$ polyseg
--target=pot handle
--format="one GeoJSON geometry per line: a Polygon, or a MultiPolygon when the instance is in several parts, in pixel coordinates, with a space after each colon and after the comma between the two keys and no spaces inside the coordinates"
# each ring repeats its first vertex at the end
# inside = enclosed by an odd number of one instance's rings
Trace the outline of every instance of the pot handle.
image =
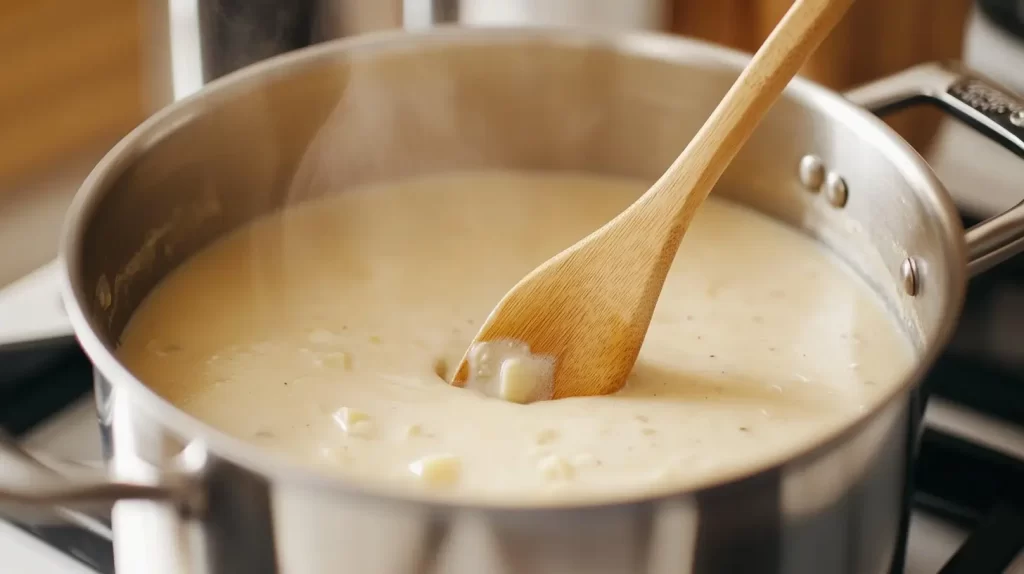
{"type": "Polygon", "coordinates": [[[24,450],[13,438],[0,431],[0,515],[30,524],[48,522],[54,518],[66,520],[78,511],[89,512],[98,507],[108,507],[118,500],[154,500],[168,502],[177,506],[187,515],[196,515],[202,508],[202,489],[198,488],[199,478],[206,461],[205,451],[197,445],[193,448],[186,448],[175,462],[174,468],[160,474],[158,481],[149,484],[113,481],[102,471],[84,466],[62,465],[59,470],[42,462],[24,450]]]}
{"type": "MultiPolygon", "coordinates": [[[[848,100],[876,114],[884,114],[922,103],[932,104],[958,118],[973,128],[1024,159],[1024,101],[1011,91],[964,68],[956,62],[922,64],[851,90],[844,95],[848,100]]],[[[1024,251],[1024,200],[1008,210],[968,229],[965,235],[968,274],[974,276],[1024,251]]]]}

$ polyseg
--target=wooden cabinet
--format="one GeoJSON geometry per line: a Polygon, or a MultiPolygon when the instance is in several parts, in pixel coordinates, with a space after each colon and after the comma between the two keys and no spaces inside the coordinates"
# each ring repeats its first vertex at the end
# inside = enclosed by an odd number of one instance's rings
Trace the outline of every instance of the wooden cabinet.
{"type": "Polygon", "coordinates": [[[0,192],[15,186],[20,178],[102,142],[109,142],[131,129],[142,117],[139,19],[137,13],[138,0],[0,0],[0,165],[0,192]]]}
{"type": "MultiPolygon", "coordinates": [[[[938,59],[958,58],[961,54],[964,23],[973,0],[856,0],[842,22],[815,54],[801,73],[834,89],[843,89],[890,74],[917,63],[938,59]]],[[[671,27],[674,32],[706,39],[753,52],[773,28],[791,4],[793,0],[674,0],[671,7],[671,27]]],[[[919,149],[926,146],[936,126],[937,111],[922,109],[904,112],[887,120],[919,149]]]]}

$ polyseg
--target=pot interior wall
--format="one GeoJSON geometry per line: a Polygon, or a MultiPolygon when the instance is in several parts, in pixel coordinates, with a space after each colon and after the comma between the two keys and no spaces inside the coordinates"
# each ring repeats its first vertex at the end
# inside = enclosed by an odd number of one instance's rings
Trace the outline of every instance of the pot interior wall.
{"type": "MultiPolygon", "coordinates": [[[[581,171],[639,177],[653,182],[686,144],[730,86],[743,64],[743,57],[706,45],[650,35],[615,39],[568,32],[447,32],[423,36],[400,36],[330,45],[251,68],[150,122],[97,171],[77,246],[80,267],[72,280],[96,330],[112,348],[134,309],[162,277],[210,241],[264,213],[355,185],[448,170],[492,168],[581,171]]],[[[728,171],[716,191],[808,231],[849,261],[877,290],[922,349],[958,305],[962,275],[958,236],[928,171],[878,123],[821,91],[802,83],[787,92],[728,171]],[[802,155],[816,154],[846,180],[850,196],[844,209],[833,208],[824,195],[801,187],[797,174],[802,155]],[[921,293],[911,299],[900,286],[899,266],[908,254],[919,258],[921,293]]]]}

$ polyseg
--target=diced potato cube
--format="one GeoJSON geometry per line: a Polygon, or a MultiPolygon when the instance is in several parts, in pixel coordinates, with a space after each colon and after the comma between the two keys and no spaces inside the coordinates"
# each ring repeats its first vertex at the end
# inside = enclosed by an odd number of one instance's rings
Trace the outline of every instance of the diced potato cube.
{"type": "Polygon", "coordinates": [[[529,402],[534,396],[538,384],[537,375],[527,362],[517,358],[511,358],[504,361],[501,366],[500,372],[499,397],[504,400],[521,404],[529,402]]]}
{"type": "Polygon", "coordinates": [[[556,455],[551,455],[541,459],[538,463],[538,468],[546,479],[550,481],[571,480],[575,475],[575,470],[573,466],[566,461],[563,457],[556,455]]]}
{"type": "Polygon", "coordinates": [[[454,484],[459,480],[461,473],[461,459],[455,455],[447,454],[439,454],[426,456],[410,464],[408,469],[425,483],[434,486],[446,486],[454,484]]]}
{"type": "Polygon", "coordinates": [[[333,419],[347,435],[354,436],[366,437],[373,433],[373,424],[368,414],[348,407],[342,407],[333,414],[333,419]]]}

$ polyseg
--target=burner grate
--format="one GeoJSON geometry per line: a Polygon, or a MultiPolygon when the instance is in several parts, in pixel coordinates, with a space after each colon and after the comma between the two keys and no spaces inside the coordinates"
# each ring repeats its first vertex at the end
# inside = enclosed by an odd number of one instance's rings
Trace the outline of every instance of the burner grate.
{"type": "Polygon", "coordinates": [[[939,574],[980,574],[1005,572],[1024,547],[1024,494],[1020,491],[1024,480],[1024,462],[947,434],[926,428],[915,469],[917,478],[913,500],[915,507],[923,508],[969,529],[969,537],[939,574]]]}

